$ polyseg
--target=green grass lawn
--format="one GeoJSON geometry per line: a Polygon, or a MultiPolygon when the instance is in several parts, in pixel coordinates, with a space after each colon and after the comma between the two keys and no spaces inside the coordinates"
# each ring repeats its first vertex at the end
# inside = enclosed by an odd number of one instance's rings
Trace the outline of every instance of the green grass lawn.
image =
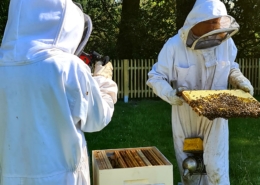
{"type": "MultiPolygon", "coordinates": [[[[154,146],[158,148],[169,161],[173,164],[174,178],[174,185],[180,182],[180,175],[178,170],[173,147],[171,124],[171,106],[165,102],[159,99],[143,99],[141,100],[130,100],[127,104],[119,100],[115,106],[115,111],[112,120],[108,126],[99,132],[85,134],[87,140],[90,157],[91,157],[91,150],[126,148],[141,147],[154,146]]],[[[230,173],[231,185],[260,185],[260,133],[260,119],[238,118],[229,120],[230,140],[230,173]]]]}

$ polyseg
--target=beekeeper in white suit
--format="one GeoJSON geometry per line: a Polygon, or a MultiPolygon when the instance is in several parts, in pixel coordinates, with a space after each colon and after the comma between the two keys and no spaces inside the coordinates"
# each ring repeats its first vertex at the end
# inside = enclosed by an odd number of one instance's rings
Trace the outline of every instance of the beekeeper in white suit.
{"type": "Polygon", "coordinates": [[[83,11],[70,0],[10,0],[8,20],[0,50],[0,130],[0,185],[90,185],[89,167],[86,143],[83,132],[93,132],[101,130],[110,122],[114,109],[114,104],[117,99],[117,85],[112,79],[112,67],[111,62],[104,66],[97,63],[92,77],[89,67],[82,61],[74,53],[80,42],[83,35],[84,25],[83,11]]]}
{"type": "Polygon", "coordinates": [[[172,105],[172,127],[175,152],[179,167],[180,173],[183,174],[182,162],[188,155],[182,151],[185,138],[194,137],[201,137],[203,141],[204,152],[203,156],[207,174],[200,179],[200,176],[193,175],[190,180],[189,178],[182,179],[184,185],[196,185],[200,182],[201,185],[230,185],[229,179],[228,138],[228,120],[218,118],[211,121],[204,117],[200,116],[191,109],[188,104],[176,95],[177,90],[220,90],[227,89],[228,81],[234,86],[248,92],[253,95],[253,88],[249,80],[244,77],[240,71],[238,65],[235,61],[237,53],[237,49],[233,41],[230,37],[238,31],[239,27],[234,18],[228,15],[224,4],[218,0],[197,0],[193,8],[187,17],[183,27],[178,32],[178,34],[168,40],[163,47],[159,54],[157,63],[153,65],[152,69],[148,74],[149,78],[146,84],[153,89],[154,93],[170,104],[172,105]],[[176,80],[176,88],[172,88],[170,84],[176,80]]]}

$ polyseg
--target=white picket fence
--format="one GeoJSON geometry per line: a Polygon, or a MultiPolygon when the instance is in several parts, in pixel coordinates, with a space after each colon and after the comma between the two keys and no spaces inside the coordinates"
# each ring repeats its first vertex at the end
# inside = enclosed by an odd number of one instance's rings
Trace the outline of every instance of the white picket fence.
{"type": "MultiPolygon", "coordinates": [[[[129,98],[143,98],[156,97],[152,90],[145,84],[148,78],[147,74],[151,69],[152,65],[157,61],[154,59],[126,59],[122,60],[113,60],[111,61],[113,65],[114,69],[113,79],[118,85],[119,90],[118,95],[118,99],[124,98],[124,101],[127,102],[129,98]]],[[[260,59],[247,59],[241,58],[243,59],[237,59],[237,61],[243,74],[250,80],[254,88],[254,95],[260,95],[260,59]]]]}

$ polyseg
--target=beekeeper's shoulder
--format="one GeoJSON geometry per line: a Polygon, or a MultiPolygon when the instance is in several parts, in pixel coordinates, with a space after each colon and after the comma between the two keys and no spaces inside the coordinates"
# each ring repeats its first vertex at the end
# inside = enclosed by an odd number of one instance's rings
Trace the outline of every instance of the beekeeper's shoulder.
{"type": "Polygon", "coordinates": [[[181,40],[179,35],[177,34],[175,35],[172,37],[171,37],[165,42],[164,47],[167,48],[177,49],[181,45],[183,44],[181,40]]]}

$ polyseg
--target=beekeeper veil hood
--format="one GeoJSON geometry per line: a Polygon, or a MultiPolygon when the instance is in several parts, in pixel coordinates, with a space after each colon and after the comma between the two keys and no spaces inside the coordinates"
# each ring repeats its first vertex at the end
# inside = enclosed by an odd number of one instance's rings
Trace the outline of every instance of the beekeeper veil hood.
{"type": "Polygon", "coordinates": [[[74,54],[81,40],[84,29],[84,15],[81,9],[70,0],[11,0],[9,8],[8,19],[4,34],[0,51],[0,65],[6,64],[13,65],[23,62],[24,63],[31,62],[37,58],[46,56],[50,51],[60,50],[69,53],[74,54]]]}
{"type": "Polygon", "coordinates": [[[179,35],[180,34],[183,41],[185,42],[186,46],[192,49],[205,49],[214,47],[220,44],[238,32],[239,26],[233,17],[229,16],[226,9],[225,5],[219,0],[197,0],[193,8],[186,18],[184,25],[179,31],[179,35]]]}

